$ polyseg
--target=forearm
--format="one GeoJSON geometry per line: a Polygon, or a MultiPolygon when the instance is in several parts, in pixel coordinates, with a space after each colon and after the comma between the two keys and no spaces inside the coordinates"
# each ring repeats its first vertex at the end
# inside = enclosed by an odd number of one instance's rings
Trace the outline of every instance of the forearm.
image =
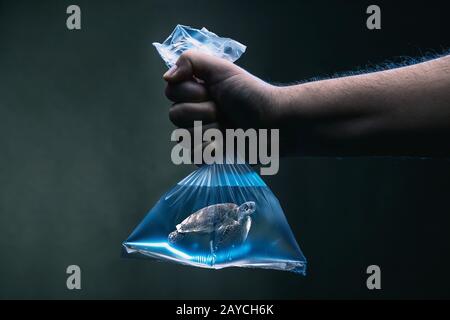
{"type": "Polygon", "coordinates": [[[332,79],[279,88],[279,122],[283,132],[284,142],[291,146],[294,152],[304,155],[432,155],[450,155],[449,141],[450,131],[450,56],[406,67],[355,76],[332,79]]]}

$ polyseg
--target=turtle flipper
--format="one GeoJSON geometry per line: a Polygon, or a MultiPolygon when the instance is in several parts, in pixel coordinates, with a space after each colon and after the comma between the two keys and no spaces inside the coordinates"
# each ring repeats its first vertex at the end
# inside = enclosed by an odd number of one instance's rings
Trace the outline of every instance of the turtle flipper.
{"type": "Polygon", "coordinates": [[[243,243],[239,240],[241,239],[242,227],[237,221],[230,220],[230,222],[218,228],[215,234],[215,243],[214,248],[216,252],[222,249],[231,247],[238,244],[243,243]]]}

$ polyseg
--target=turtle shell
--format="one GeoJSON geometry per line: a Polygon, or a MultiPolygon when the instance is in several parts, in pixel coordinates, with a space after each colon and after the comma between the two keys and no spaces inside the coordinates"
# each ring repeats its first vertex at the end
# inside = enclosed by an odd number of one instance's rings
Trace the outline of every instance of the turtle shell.
{"type": "Polygon", "coordinates": [[[236,215],[238,206],[233,203],[222,203],[208,206],[197,211],[189,216],[179,224],[176,227],[177,231],[182,233],[195,232],[199,232],[210,233],[215,231],[217,227],[224,223],[227,219],[231,218],[235,218],[234,215],[236,215]]]}

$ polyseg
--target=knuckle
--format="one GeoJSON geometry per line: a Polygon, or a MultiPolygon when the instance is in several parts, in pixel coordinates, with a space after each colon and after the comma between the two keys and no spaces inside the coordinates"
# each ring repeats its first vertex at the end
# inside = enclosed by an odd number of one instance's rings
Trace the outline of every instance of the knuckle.
{"type": "Polygon", "coordinates": [[[179,113],[175,107],[172,107],[169,111],[169,119],[172,123],[176,124],[179,117],[178,114],[179,113]]]}
{"type": "Polygon", "coordinates": [[[185,119],[185,115],[184,108],[180,105],[179,104],[172,106],[169,110],[169,118],[172,123],[178,126],[179,126],[182,124],[184,117],[185,119]]]}
{"type": "Polygon", "coordinates": [[[184,59],[188,60],[192,58],[196,53],[196,51],[192,49],[189,49],[187,50],[180,55],[179,59],[184,59]]]}

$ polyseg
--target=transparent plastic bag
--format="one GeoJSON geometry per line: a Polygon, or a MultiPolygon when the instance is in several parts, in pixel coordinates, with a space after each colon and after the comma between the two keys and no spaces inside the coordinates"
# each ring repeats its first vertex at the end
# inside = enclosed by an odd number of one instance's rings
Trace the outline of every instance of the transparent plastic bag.
{"type": "MultiPolygon", "coordinates": [[[[306,261],[292,233],[278,200],[257,173],[252,170],[247,164],[227,163],[204,165],[196,170],[163,195],[153,208],[123,244],[128,254],[167,260],[193,266],[218,269],[226,267],[253,267],[283,270],[306,274],[306,261]]],[[[177,46],[176,38],[184,44],[192,34],[205,31],[177,25],[175,32],[166,40],[169,50],[158,50],[168,66],[175,62],[162,54],[177,46]],[[189,28],[189,33],[182,32],[185,28],[189,28]]],[[[215,41],[202,40],[207,48],[212,42],[215,51],[221,40],[217,35],[210,33],[215,41]]],[[[231,52],[237,53],[243,45],[230,39],[225,39],[229,46],[233,42],[238,45],[231,52]]],[[[171,53],[171,57],[182,54],[177,51],[171,53]]],[[[240,55],[228,58],[236,60],[244,51],[240,51],[240,55]]],[[[219,50],[219,56],[224,52],[219,50]]]]}
{"type": "Polygon", "coordinates": [[[202,166],[181,181],[161,198],[145,218],[124,243],[128,253],[136,253],[151,257],[170,260],[189,265],[216,269],[233,266],[244,267],[257,267],[292,271],[305,274],[306,268],[306,261],[290,229],[278,200],[257,173],[245,164],[215,164],[202,166]]]}

